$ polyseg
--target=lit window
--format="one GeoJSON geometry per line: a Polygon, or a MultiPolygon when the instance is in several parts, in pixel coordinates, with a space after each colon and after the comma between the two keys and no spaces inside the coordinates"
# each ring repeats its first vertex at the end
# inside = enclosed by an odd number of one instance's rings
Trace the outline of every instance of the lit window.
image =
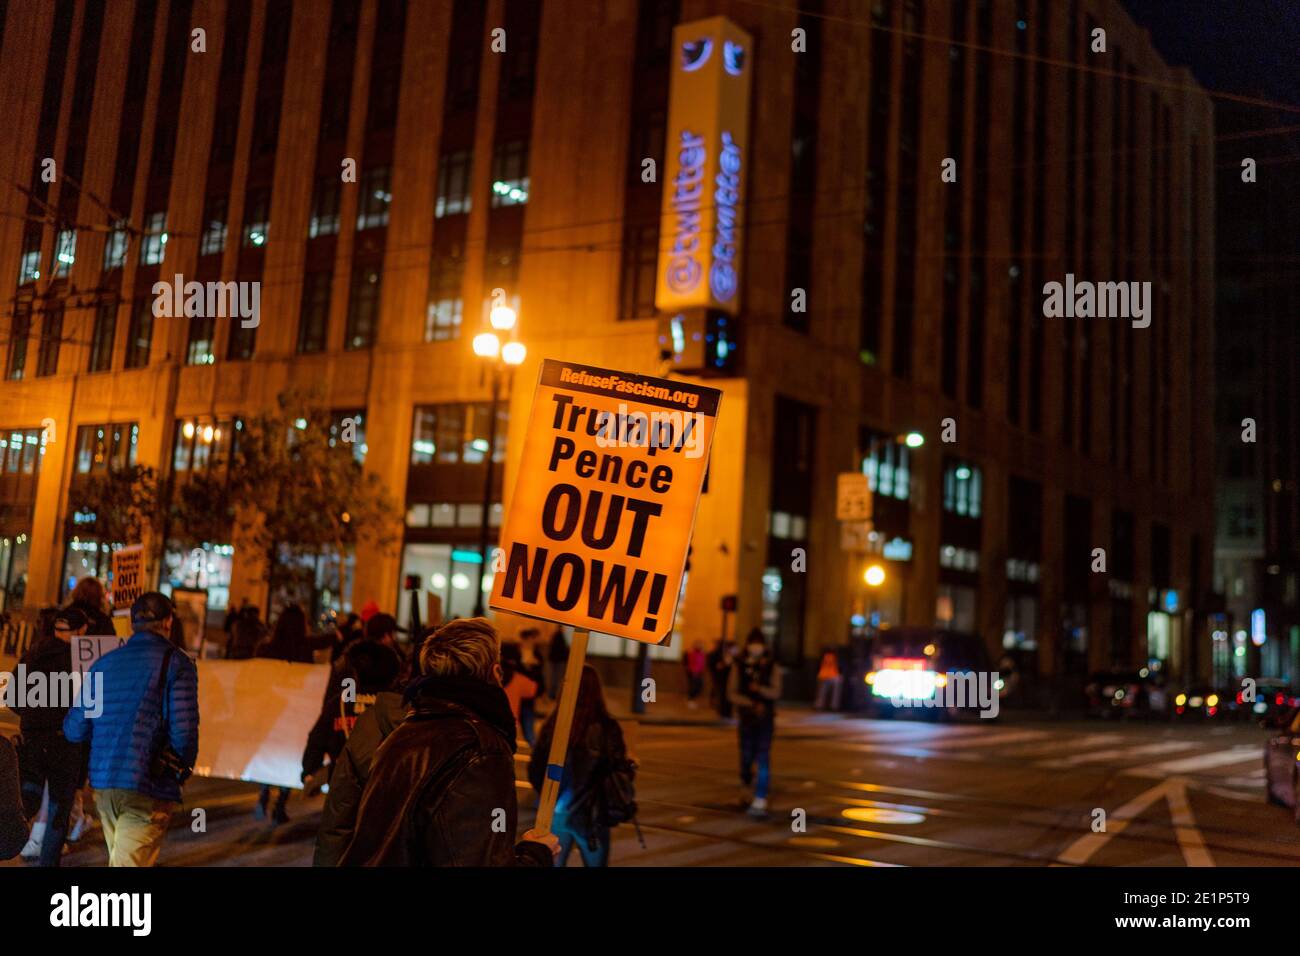
{"type": "Polygon", "coordinates": [[[71,266],[75,263],[76,241],[76,230],[60,230],[57,236],[55,258],[53,272],[54,276],[65,276],[69,274],[71,266]]]}
{"type": "Polygon", "coordinates": [[[140,264],[145,265],[153,265],[162,263],[165,255],[165,247],[168,240],[166,229],[167,212],[161,211],[148,214],[145,218],[144,234],[142,238],[140,264]]]}
{"type": "Polygon", "coordinates": [[[529,199],[528,150],[528,141],[515,140],[499,144],[493,154],[491,207],[496,207],[525,204],[529,199]]]}

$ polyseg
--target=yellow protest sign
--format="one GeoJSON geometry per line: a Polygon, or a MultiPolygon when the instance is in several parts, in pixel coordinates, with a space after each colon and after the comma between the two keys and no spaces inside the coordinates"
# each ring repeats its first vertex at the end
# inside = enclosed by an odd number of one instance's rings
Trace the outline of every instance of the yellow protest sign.
{"type": "Polygon", "coordinates": [[[720,391],[700,385],[546,359],[542,366],[524,441],[518,477],[502,529],[500,556],[490,602],[492,608],[649,643],[660,643],[671,631],[721,395],[720,391]]]}
{"type": "Polygon", "coordinates": [[[118,609],[129,609],[134,602],[144,591],[144,553],[142,545],[137,544],[121,548],[112,552],[111,557],[112,583],[111,592],[113,606],[118,609]]]}

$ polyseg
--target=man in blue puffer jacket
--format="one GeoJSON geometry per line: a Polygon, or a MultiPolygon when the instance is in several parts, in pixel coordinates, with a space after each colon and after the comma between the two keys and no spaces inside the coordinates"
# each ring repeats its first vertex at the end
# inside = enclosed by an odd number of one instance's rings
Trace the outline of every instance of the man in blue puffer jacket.
{"type": "Polygon", "coordinates": [[[131,609],[133,635],[123,646],[100,657],[85,677],[96,685],[98,714],[86,711],[80,698],[64,720],[64,735],[70,742],[90,741],[89,775],[109,852],[109,866],[152,866],[158,858],[171,814],[181,799],[180,785],[174,779],[154,777],[149,769],[163,734],[186,766],[193,766],[198,750],[197,670],[187,655],[170,642],[175,610],[166,595],[149,591],[136,600],[131,609]],[[171,648],[164,675],[164,657],[171,648]]]}

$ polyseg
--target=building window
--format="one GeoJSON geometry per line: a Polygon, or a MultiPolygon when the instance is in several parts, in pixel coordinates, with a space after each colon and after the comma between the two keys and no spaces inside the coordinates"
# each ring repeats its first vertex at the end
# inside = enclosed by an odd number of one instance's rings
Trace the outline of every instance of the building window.
{"type": "Polygon", "coordinates": [[[465,150],[442,154],[439,165],[435,211],[435,218],[453,215],[468,214],[471,207],[470,183],[472,168],[472,152],[465,150]]]}
{"type": "Polygon", "coordinates": [[[261,247],[265,245],[269,232],[270,189],[263,188],[251,191],[248,195],[244,217],[244,227],[242,237],[243,247],[261,247]]]}
{"type": "Polygon", "coordinates": [[[226,466],[231,459],[238,434],[242,427],[241,420],[221,420],[200,417],[191,419],[177,420],[173,444],[173,472],[202,471],[226,466]]]}
{"type": "Polygon", "coordinates": [[[100,304],[96,310],[87,372],[97,372],[111,369],[117,312],[117,305],[113,302],[100,304]]]}
{"type": "Polygon", "coordinates": [[[215,319],[210,316],[191,316],[189,322],[186,361],[187,365],[203,365],[215,363],[214,345],[215,319]]]}
{"type": "Polygon", "coordinates": [[[144,233],[141,244],[140,265],[155,265],[163,262],[167,240],[166,224],[167,214],[164,210],[146,214],[144,233]]]}
{"type": "Polygon", "coordinates": [[[339,178],[332,174],[317,179],[313,195],[311,217],[309,223],[309,238],[316,238],[321,236],[338,234],[339,228],[339,215],[341,190],[339,178]]]}
{"type": "Polygon", "coordinates": [[[110,470],[118,471],[135,466],[138,440],[138,423],[84,425],[77,428],[75,466],[76,474],[89,474],[104,473],[110,470]]]}
{"type": "Polygon", "coordinates": [[[30,300],[17,303],[12,316],[10,328],[10,345],[8,359],[6,366],[6,378],[10,380],[20,380],[24,378],[26,366],[28,343],[31,330],[31,316],[32,306],[30,300]]]}
{"type": "Polygon", "coordinates": [[[107,272],[124,267],[128,253],[129,243],[129,237],[125,229],[116,226],[109,234],[104,249],[103,271],[107,272]]]}
{"type": "Polygon", "coordinates": [[[458,248],[454,253],[434,253],[431,263],[429,292],[424,337],[425,342],[452,340],[458,337],[462,322],[463,304],[461,291],[464,266],[464,260],[458,248]]]}
{"type": "Polygon", "coordinates": [[[297,345],[298,353],[313,353],[323,351],[326,345],[332,288],[332,271],[307,272],[304,280],[297,345]]]}
{"type": "Polygon", "coordinates": [[[223,197],[209,197],[205,203],[202,231],[200,239],[199,255],[202,256],[220,253],[224,250],[227,232],[227,199],[223,197]]]}
{"type": "Polygon", "coordinates": [[[964,462],[950,461],[945,466],[943,481],[943,506],[945,511],[966,517],[979,518],[981,514],[981,489],[982,479],[980,469],[976,466],[964,462]]]}
{"type": "Polygon", "coordinates": [[[390,188],[390,167],[384,166],[371,169],[364,173],[360,182],[360,193],[358,203],[357,230],[387,226],[389,221],[389,209],[392,199],[390,188]]]}
{"type": "Polygon", "coordinates": [[[345,337],[345,349],[356,349],[369,347],[373,342],[377,324],[381,287],[381,274],[378,266],[358,265],[353,270],[348,308],[345,337]]]}
{"type": "Polygon", "coordinates": [[[659,227],[657,223],[630,224],[625,225],[621,275],[621,301],[620,316],[624,319],[648,318],[655,316],[655,299],[657,271],[659,227]]]}
{"type": "Polygon", "coordinates": [[[57,233],[54,265],[52,270],[55,277],[67,276],[75,261],[76,243],[76,230],[62,230],[57,233]]]}
{"type": "MultiPolygon", "coordinates": [[[[484,461],[489,445],[488,441],[490,406],[486,403],[420,406],[415,409],[410,461],[412,465],[445,464],[479,464],[484,461]]],[[[503,404],[498,410],[495,443],[492,460],[498,463],[504,461],[508,426],[508,410],[503,404]]]]}
{"type": "Polygon", "coordinates": [[[58,361],[62,342],[64,318],[64,309],[62,305],[57,305],[46,310],[43,317],[36,375],[39,377],[50,376],[57,373],[58,361]]]}
{"type": "Polygon", "coordinates": [[[512,140],[497,145],[492,158],[492,185],[491,204],[493,208],[527,203],[529,196],[529,143],[525,140],[512,140]]]}
{"type": "Polygon", "coordinates": [[[140,297],[134,304],[128,329],[126,361],[125,368],[138,368],[146,366],[149,361],[154,320],[152,298],[140,297]]]}
{"type": "Polygon", "coordinates": [[[34,281],[40,278],[40,258],[41,234],[40,228],[28,230],[24,237],[23,250],[21,256],[18,282],[20,285],[34,281]]]}
{"type": "Polygon", "coordinates": [[[871,434],[867,439],[867,446],[862,463],[863,473],[867,475],[870,490],[876,494],[908,501],[910,494],[909,450],[906,445],[888,436],[871,434]]]}

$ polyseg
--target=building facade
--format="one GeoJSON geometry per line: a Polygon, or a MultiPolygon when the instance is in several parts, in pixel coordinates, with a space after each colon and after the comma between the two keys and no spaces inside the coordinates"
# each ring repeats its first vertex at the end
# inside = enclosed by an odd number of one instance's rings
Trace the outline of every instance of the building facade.
{"type": "MultiPolygon", "coordinates": [[[[806,677],[820,652],[870,625],[935,625],[980,633],[993,655],[1014,650],[1032,671],[1053,678],[1154,661],[1181,677],[1210,672],[1205,612],[1213,544],[1212,334],[1214,125],[1210,102],[1185,71],[1169,69],[1113,0],[812,0],[796,5],[694,0],[57,0],[4,7],[2,83],[10,146],[0,157],[0,271],[5,287],[0,425],[7,442],[0,575],[8,604],[56,601],[76,574],[104,570],[105,543],[80,536],[69,496],[79,477],[131,461],[171,472],[221,466],[240,421],[290,387],[315,387],[330,410],[365,427],[359,453],[407,510],[400,549],[356,554],[349,602],[395,606],[405,573],[440,595],[449,614],[471,612],[488,464],[493,462],[491,528],[512,483],[538,361],[548,357],[655,374],[708,374],[724,396],[674,641],[655,655],[761,627],[794,673],[806,677]],[[654,305],[661,231],[664,156],[675,25],[720,15],[753,37],[740,289],[726,352],[705,371],[675,365],[654,305]],[[491,443],[488,376],[469,346],[495,289],[516,305],[528,359],[515,373],[491,443]],[[225,317],[154,318],[152,287],[175,277],[259,284],[260,323],[225,317]],[[1045,316],[1043,287],[1070,274],[1080,282],[1148,282],[1147,319],[1045,316]],[[834,503],[838,474],[865,471],[874,494],[873,538],[844,542],[834,503]],[[886,582],[868,590],[862,568],[878,559],[886,582]]],[[[260,600],[260,570],[227,540],[187,555],[154,543],[159,580],[210,587],[216,601],[260,600]]],[[[631,645],[595,637],[593,652],[629,656],[631,645]]]]}

